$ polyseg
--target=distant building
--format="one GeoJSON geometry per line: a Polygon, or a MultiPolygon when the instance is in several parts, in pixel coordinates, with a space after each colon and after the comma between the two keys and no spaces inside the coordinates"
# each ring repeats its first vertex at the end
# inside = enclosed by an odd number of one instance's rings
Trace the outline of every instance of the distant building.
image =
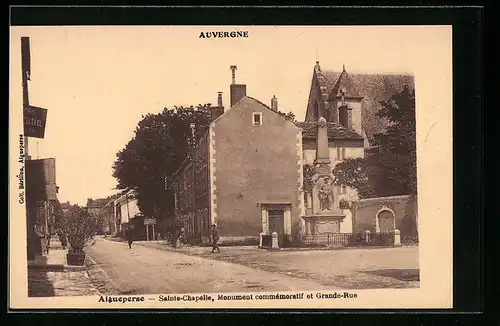
{"type": "Polygon", "coordinates": [[[128,227],[132,225],[139,230],[136,232],[143,232],[138,229],[144,224],[143,223],[144,217],[140,210],[138,206],[137,200],[135,197],[135,192],[131,190],[121,194],[118,198],[114,200],[114,214],[117,221],[119,221],[118,230],[116,231],[124,231],[128,227]]]}
{"type": "Polygon", "coordinates": [[[99,214],[101,210],[106,204],[108,200],[107,198],[103,198],[97,199],[88,198],[87,201],[86,208],[88,212],[91,216],[97,217],[99,214]]]}
{"type": "Polygon", "coordinates": [[[70,210],[71,206],[70,202],[68,200],[67,202],[61,203],[61,207],[63,214],[65,214],[70,210]]]}

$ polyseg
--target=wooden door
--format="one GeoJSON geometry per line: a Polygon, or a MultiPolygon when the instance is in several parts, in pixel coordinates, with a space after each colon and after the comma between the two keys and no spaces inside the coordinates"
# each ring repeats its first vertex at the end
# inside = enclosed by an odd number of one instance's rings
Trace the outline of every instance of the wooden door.
{"type": "Polygon", "coordinates": [[[268,212],[269,226],[269,233],[272,234],[273,232],[277,232],[279,234],[283,234],[285,230],[284,229],[284,210],[269,210],[268,212]]]}

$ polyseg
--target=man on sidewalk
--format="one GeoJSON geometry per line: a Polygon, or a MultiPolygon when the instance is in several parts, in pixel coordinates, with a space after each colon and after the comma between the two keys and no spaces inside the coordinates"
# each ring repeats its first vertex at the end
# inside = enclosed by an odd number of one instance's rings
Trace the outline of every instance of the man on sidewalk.
{"type": "Polygon", "coordinates": [[[216,249],[218,253],[219,251],[220,253],[219,245],[218,247],[219,236],[218,231],[215,224],[212,224],[211,228],[212,246],[213,247],[211,252],[214,253],[216,249]]]}

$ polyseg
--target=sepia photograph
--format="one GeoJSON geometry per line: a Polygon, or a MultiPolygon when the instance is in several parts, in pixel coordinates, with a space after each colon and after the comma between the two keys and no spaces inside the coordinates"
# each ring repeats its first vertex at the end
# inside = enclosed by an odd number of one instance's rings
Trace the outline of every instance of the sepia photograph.
{"type": "Polygon", "coordinates": [[[17,26],[10,29],[10,56],[9,277],[11,306],[22,308],[301,308],[452,308],[452,225],[451,26],[17,26]]]}

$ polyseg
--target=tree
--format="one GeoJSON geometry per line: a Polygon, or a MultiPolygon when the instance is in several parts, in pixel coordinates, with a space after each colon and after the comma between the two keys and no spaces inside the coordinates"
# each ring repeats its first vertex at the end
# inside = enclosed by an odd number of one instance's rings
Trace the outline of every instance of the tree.
{"type": "Polygon", "coordinates": [[[366,163],[365,159],[361,158],[356,158],[354,159],[347,159],[336,165],[332,172],[334,176],[334,184],[338,186],[345,186],[356,189],[360,198],[370,198],[376,196],[375,188],[372,182],[375,178],[369,176],[373,176],[372,166],[366,163]]]}
{"type": "Polygon", "coordinates": [[[70,209],[65,215],[62,224],[63,229],[68,233],[68,241],[71,247],[71,250],[77,252],[82,252],[84,247],[92,240],[97,231],[97,226],[94,219],[89,215],[88,211],[84,208],[74,205],[70,209]]]}
{"type": "Polygon", "coordinates": [[[375,135],[372,145],[371,154],[379,158],[381,172],[379,181],[382,188],[378,190],[386,195],[393,195],[406,194],[415,195],[417,191],[416,160],[416,130],[415,107],[415,93],[410,91],[409,87],[405,85],[404,89],[400,92],[392,96],[390,100],[381,102],[382,108],[377,112],[377,116],[388,121],[388,126],[384,132],[375,135]]]}
{"type": "Polygon", "coordinates": [[[381,102],[382,108],[377,112],[377,116],[387,122],[387,126],[383,132],[374,135],[371,145],[371,149],[367,150],[363,159],[348,159],[341,163],[337,164],[333,171],[336,184],[349,186],[357,189],[361,198],[386,196],[406,194],[415,195],[417,190],[416,171],[416,149],[415,126],[415,96],[406,85],[403,90],[395,94],[387,101],[381,102]]]}
{"type": "Polygon", "coordinates": [[[141,212],[147,216],[153,216],[159,218],[171,215],[173,211],[173,205],[172,196],[164,187],[165,178],[173,174],[188,155],[190,141],[192,134],[190,123],[195,123],[198,130],[209,125],[210,121],[210,103],[195,107],[175,107],[171,109],[165,108],[161,113],[144,115],[136,128],[134,137],[129,141],[125,147],[117,153],[117,158],[113,166],[113,175],[118,181],[117,189],[128,190],[134,190],[141,212]]]}
{"type": "Polygon", "coordinates": [[[295,115],[293,112],[284,113],[280,111],[277,112],[288,120],[292,122],[296,122],[295,115]]]}

